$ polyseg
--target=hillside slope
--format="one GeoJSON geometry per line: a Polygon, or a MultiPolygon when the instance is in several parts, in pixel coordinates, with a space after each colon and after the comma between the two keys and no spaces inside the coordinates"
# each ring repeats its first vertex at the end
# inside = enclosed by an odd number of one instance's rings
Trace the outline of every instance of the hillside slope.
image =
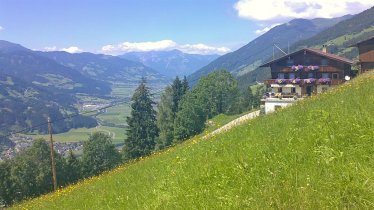
{"type": "Polygon", "coordinates": [[[269,115],[255,119],[226,133],[218,135],[208,140],[194,138],[182,144],[133,163],[125,165],[104,175],[90,179],[57,192],[14,207],[16,209],[95,209],[99,208],[130,209],[218,209],[222,208],[237,209],[249,208],[254,209],[274,208],[281,209],[372,209],[374,198],[374,137],[374,72],[371,72],[324,94],[304,100],[293,106],[269,115]]]}
{"type": "MultiPolygon", "coordinates": [[[[35,52],[20,45],[5,41],[0,40],[0,135],[8,135],[8,132],[13,131],[21,130],[29,128],[28,132],[40,132],[45,133],[47,130],[47,126],[33,127],[46,122],[48,115],[52,119],[60,119],[72,113],[77,113],[78,111],[74,105],[77,101],[75,94],[80,93],[94,95],[102,95],[110,93],[110,86],[105,82],[94,80],[84,76],[75,70],[61,65],[52,60],[39,55],[35,52]]],[[[53,125],[56,133],[67,131],[72,128],[83,127],[93,127],[97,125],[96,120],[90,117],[78,116],[75,118],[57,122],[53,125]]],[[[0,154],[3,147],[9,145],[7,140],[0,140],[0,154]]]]}
{"type": "Polygon", "coordinates": [[[45,57],[41,56],[36,52],[29,49],[25,48],[20,45],[6,41],[0,40],[0,74],[13,76],[24,81],[26,84],[34,84],[43,87],[47,87],[57,92],[66,93],[82,93],[95,95],[96,94],[110,94],[110,88],[108,84],[86,77],[74,69],[61,65],[54,61],[45,57]]]}
{"type": "Polygon", "coordinates": [[[356,15],[349,19],[342,21],[335,25],[327,29],[308,39],[297,42],[290,48],[294,49],[298,49],[306,47],[322,47],[322,45],[329,45],[329,51],[335,54],[338,54],[352,59],[358,56],[357,50],[354,48],[350,48],[350,46],[360,41],[365,40],[370,37],[374,36],[374,7],[373,7],[356,15]]]}
{"type": "Polygon", "coordinates": [[[273,51],[273,44],[277,44],[280,48],[287,48],[288,44],[292,44],[300,40],[306,39],[315,35],[325,29],[343,20],[350,18],[352,16],[348,15],[339,18],[327,19],[319,18],[310,20],[304,19],[296,19],[273,28],[269,31],[250,42],[246,45],[235,51],[222,56],[205,66],[189,76],[189,81],[194,81],[202,76],[206,75],[215,70],[221,69],[225,69],[239,76],[255,69],[266,59],[271,58],[273,51]]]}

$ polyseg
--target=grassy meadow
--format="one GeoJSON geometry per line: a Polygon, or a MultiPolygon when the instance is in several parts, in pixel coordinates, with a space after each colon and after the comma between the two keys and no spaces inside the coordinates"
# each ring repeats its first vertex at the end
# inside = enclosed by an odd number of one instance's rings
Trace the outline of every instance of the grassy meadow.
{"type": "MultiPolygon", "coordinates": [[[[54,135],[54,140],[58,142],[71,142],[84,141],[88,140],[88,136],[94,132],[103,132],[109,134],[113,139],[113,144],[122,144],[124,141],[126,131],[123,127],[127,125],[126,119],[129,115],[130,117],[131,109],[130,105],[128,103],[122,104],[106,109],[106,112],[100,113],[96,117],[102,125],[94,128],[84,128],[72,129],[67,132],[54,135]]],[[[136,84],[114,84],[112,87],[112,91],[111,96],[118,98],[122,98],[131,97],[136,87],[136,84]]],[[[104,99],[89,96],[79,95],[79,99],[84,102],[89,103],[109,103],[109,101],[104,99]]],[[[50,137],[47,135],[28,135],[37,138],[43,138],[47,139],[50,137]]],[[[158,100],[159,95],[154,95],[155,100],[158,100]]],[[[227,121],[233,118],[232,117],[228,117],[227,121]]],[[[158,90],[162,87],[157,86],[158,90]]],[[[91,113],[86,115],[93,115],[91,113]]]]}
{"type": "MultiPolygon", "coordinates": [[[[88,140],[90,134],[91,134],[95,132],[102,132],[107,134],[112,137],[112,140],[114,144],[119,144],[124,142],[125,134],[125,128],[121,128],[104,126],[99,126],[101,127],[89,128],[85,128],[71,129],[70,131],[63,133],[58,134],[54,134],[53,137],[54,141],[59,142],[73,142],[84,141],[88,140]]],[[[34,138],[40,138],[49,139],[49,135],[28,135],[34,138]]]]}
{"type": "Polygon", "coordinates": [[[110,123],[119,126],[123,126],[127,125],[126,121],[126,117],[130,116],[131,110],[131,108],[129,104],[122,104],[120,105],[108,108],[105,113],[99,114],[96,118],[103,122],[104,124],[106,123],[110,123]]]}
{"type": "Polygon", "coordinates": [[[217,135],[207,140],[201,140],[200,135],[181,144],[117,168],[100,176],[91,178],[53,193],[13,206],[14,209],[245,209],[374,209],[374,72],[355,79],[331,91],[306,99],[291,107],[280,110],[275,113],[252,120],[225,133],[217,135]]]}

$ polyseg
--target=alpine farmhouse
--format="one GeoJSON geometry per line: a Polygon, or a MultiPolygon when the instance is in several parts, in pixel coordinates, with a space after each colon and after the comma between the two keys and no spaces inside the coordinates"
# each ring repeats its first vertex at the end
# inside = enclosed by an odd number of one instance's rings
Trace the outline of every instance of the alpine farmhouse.
{"type": "Polygon", "coordinates": [[[305,97],[326,91],[334,86],[339,85],[350,79],[353,75],[351,68],[353,61],[327,52],[326,47],[321,50],[307,48],[288,54],[278,59],[274,60],[262,65],[261,67],[271,67],[271,80],[265,80],[266,85],[271,88],[271,92],[266,94],[262,100],[262,102],[265,106],[265,113],[269,113],[283,107],[288,106],[305,97]]]}
{"type": "Polygon", "coordinates": [[[360,73],[363,73],[367,71],[374,70],[374,37],[372,37],[368,39],[360,42],[354,45],[355,46],[357,46],[359,51],[359,63],[361,68],[360,73]]]}

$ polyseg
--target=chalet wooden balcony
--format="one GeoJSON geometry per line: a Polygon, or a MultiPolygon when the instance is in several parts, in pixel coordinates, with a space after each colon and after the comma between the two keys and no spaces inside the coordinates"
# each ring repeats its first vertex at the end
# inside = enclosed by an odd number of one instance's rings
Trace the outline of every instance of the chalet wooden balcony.
{"type": "Polygon", "coordinates": [[[338,69],[339,68],[328,66],[320,66],[318,71],[322,73],[334,73],[342,71],[338,69]]]}
{"type": "Polygon", "coordinates": [[[331,66],[318,66],[318,69],[314,70],[309,70],[307,71],[303,69],[304,70],[300,70],[296,71],[291,68],[292,67],[279,67],[274,71],[272,72],[281,73],[289,73],[306,72],[312,72],[329,73],[334,73],[343,71],[335,67],[331,66]]]}
{"type": "Polygon", "coordinates": [[[326,85],[339,85],[344,83],[344,80],[340,79],[332,79],[326,82],[327,81],[320,81],[317,79],[311,81],[307,79],[301,79],[298,81],[288,79],[284,79],[284,81],[280,83],[281,82],[277,79],[271,79],[269,80],[264,80],[264,84],[269,85],[275,84],[282,85],[290,84],[295,85],[299,85],[301,86],[309,84],[326,85]]]}
{"type": "Polygon", "coordinates": [[[276,80],[275,79],[272,79],[268,80],[264,80],[264,84],[268,85],[275,84],[276,84],[276,80]]]}

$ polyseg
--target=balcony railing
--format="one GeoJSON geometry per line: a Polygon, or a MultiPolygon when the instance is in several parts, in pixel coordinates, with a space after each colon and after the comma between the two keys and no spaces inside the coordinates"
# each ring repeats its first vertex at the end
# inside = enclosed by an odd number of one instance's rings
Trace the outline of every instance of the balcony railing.
{"type": "Polygon", "coordinates": [[[339,85],[344,83],[344,80],[338,79],[324,80],[309,78],[311,79],[274,79],[266,80],[263,82],[267,85],[277,84],[282,85],[288,84],[301,85],[313,84],[322,85],[339,85]]]}
{"type": "Polygon", "coordinates": [[[306,65],[299,69],[297,67],[297,71],[294,67],[286,66],[288,67],[278,67],[276,71],[274,72],[281,72],[285,73],[294,72],[316,72],[331,73],[338,72],[342,71],[337,68],[332,66],[312,66],[314,67],[308,66],[306,65]]]}
{"type": "Polygon", "coordinates": [[[264,82],[266,85],[270,85],[274,84],[283,85],[289,84],[298,85],[316,84],[319,85],[340,85],[344,83],[344,80],[340,79],[333,79],[326,81],[321,80],[317,79],[312,79],[312,78],[310,79],[272,79],[264,80],[264,82]]]}

